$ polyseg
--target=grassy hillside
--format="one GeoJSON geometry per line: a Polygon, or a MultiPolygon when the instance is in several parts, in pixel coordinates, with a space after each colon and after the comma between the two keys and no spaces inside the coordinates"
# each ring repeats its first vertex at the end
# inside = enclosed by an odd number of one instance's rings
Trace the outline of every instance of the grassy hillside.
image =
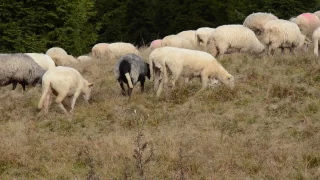
{"type": "MultiPolygon", "coordinates": [[[[177,88],[173,91],[168,99],[164,97],[156,98],[152,91],[153,86],[151,81],[146,81],[146,93],[141,94],[139,84],[134,88],[133,97],[129,99],[121,95],[120,87],[113,75],[113,67],[116,60],[106,59],[76,66],[85,78],[94,83],[91,104],[86,104],[81,96],[77,100],[73,116],[65,116],[53,102],[46,117],[38,117],[37,105],[41,95],[41,88],[28,88],[27,92],[21,93],[21,86],[14,91],[10,91],[11,86],[0,88],[0,140],[0,179],[137,179],[142,176],[148,179],[312,179],[320,179],[320,63],[316,63],[309,48],[310,53],[301,53],[296,56],[290,55],[258,58],[253,56],[237,54],[224,56],[219,62],[235,77],[235,87],[233,91],[223,86],[206,90],[196,97],[194,96],[201,86],[199,79],[194,79],[191,84],[185,85],[181,79],[177,88]]],[[[145,58],[150,52],[146,49],[141,49],[145,58]]]]}

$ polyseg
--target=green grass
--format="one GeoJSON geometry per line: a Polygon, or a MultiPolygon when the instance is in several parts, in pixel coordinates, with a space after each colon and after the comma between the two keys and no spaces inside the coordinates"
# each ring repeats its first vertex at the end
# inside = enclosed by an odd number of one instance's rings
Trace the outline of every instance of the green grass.
{"type": "MultiPolygon", "coordinates": [[[[141,94],[139,85],[135,86],[131,100],[121,95],[120,87],[113,75],[113,67],[116,61],[110,59],[96,60],[92,63],[75,66],[85,78],[95,84],[89,106],[85,103],[81,96],[77,100],[73,116],[69,117],[63,114],[56,104],[52,103],[47,117],[37,117],[37,105],[41,95],[41,89],[29,87],[27,92],[21,93],[21,87],[12,92],[8,86],[0,88],[1,95],[0,116],[0,179],[139,179],[139,171],[136,160],[133,156],[137,147],[138,128],[144,123],[142,132],[141,143],[148,143],[143,151],[142,159],[147,158],[152,146],[154,154],[149,162],[143,168],[145,179],[187,179],[320,179],[320,65],[310,52],[293,56],[256,57],[242,54],[226,55],[218,61],[235,77],[235,89],[231,90],[222,85],[213,89],[208,89],[195,96],[201,85],[198,79],[194,79],[191,84],[184,84],[182,78],[167,100],[164,95],[158,99],[152,91],[153,85],[151,81],[146,82],[145,93],[141,94]]],[[[143,57],[148,57],[150,51],[142,48],[143,57]]]]}

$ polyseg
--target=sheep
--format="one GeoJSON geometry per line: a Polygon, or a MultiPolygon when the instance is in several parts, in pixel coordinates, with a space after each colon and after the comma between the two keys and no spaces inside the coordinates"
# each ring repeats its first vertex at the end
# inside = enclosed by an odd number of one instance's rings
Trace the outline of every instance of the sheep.
{"type": "Polygon", "coordinates": [[[56,66],[69,66],[69,65],[78,63],[79,61],[71,55],[53,55],[55,56],[51,56],[51,57],[55,63],[56,66]]]}
{"type": "Polygon", "coordinates": [[[215,57],[219,56],[222,57],[224,53],[243,52],[260,53],[264,51],[265,47],[257,38],[252,30],[242,25],[224,25],[216,28],[209,38],[207,44],[207,52],[209,52],[215,57]]]}
{"type": "Polygon", "coordinates": [[[98,59],[103,57],[105,54],[107,50],[109,44],[107,43],[99,43],[95,45],[92,48],[92,56],[98,59]]]}
{"type": "Polygon", "coordinates": [[[213,33],[214,29],[215,28],[203,27],[202,28],[198,28],[196,31],[196,39],[197,49],[201,50],[205,50],[206,48],[207,42],[211,34],[213,33]]]}
{"type": "Polygon", "coordinates": [[[35,62],[30,56],[20,53],[17,53],[13,54],[4,54],[0,56],[0,86],[4,86],[8,85],[12,83],[13,85],[12,91],[16,88],[16,87],[18,83],[22,85],[23,89],[24,92],[25,90],[25,86],[30,84],[34,86],[37,84],[41,84],[41,79],[46,70],[44,69],[35,62]]]}
{"type": "Polygon", "coordinates": [[[320,20],[320,11],[317,11],[312,14],[315,14],[320,20]]]}
{"type": "Polygon", "coordinates": [[[303,13],[296,17],[296,19],[294,21],[298,26],[302,34],[306,36],[308,39],[312,39],[313,32],[319,27],[320,27],[320,20],[315,14],[309,13],[303,13]]]}
{"type": "Polygon", "coordinates": [[[50,56],[50,57],[58,55],[68,55],[66,51],[63,49],[59,47],[53,47],[49,49],[48,49],[46,53],[46,54],[50,56]]]}
{"type": "Polygon", "coordinates": [[[162,45],[160,46],[164,47],[168,46],[172,47],[176,47],[190,49],[194,49],[194,47],[189,40],[188,41],[185,37],[176,35],[169,35],[165,37],[164,37],[162,41],[162,45]]]}
{"type": "Polygon", "coordinates": [[[284,48],[289,48],[292,54],[296,48],[301,48],[303,45],[305,41],[305,36],[301,34],[299,27],[294,23],[286,20],[278,19],[276,20],[272,20],[265,24],[263,34],[263,38],[262,40],[264,44],[268,45],[269,49],[268,55],[273,55],[276,48],[281,48],[282,52],[283,55],[284,53],[284,48]]]}
{"type": "Polygon", "coordinates": [[[196,49],[197,45],[196,35],[196,31],[194,30],[185,30],[187,31],[183,31],[177,34],[176,35],[185,37],[188,41],[189,40],[192,46],[192,49],[196,49]]]}
{"type": "Polygon", "coordinates": [[[155,39],[157,40],[153,40],[150,45],[149,47],[152,51],[153,50],[157,48],[161,47],[162,41],[162,39],[155,39]]]}
{"type": "Polygon", "coordinates": [[[252,30],[256,35],[259,40],[262,38],[261,35],[261,34],[263,30],[263,26],[268,22],[271,20],[274,20],[279,19],[276,16],[270,13],[260,12],[256,13],[253,13],[247,16],[243,23],[243,26],[248,28],[252,30]]]}
{"type": "Polygon", "coordinates": [[[208,83],[214,82],[216,78],[227,86],[232,89],[234,88],[234,77],[225,70],[222,66],[213,56],[208,53],[200,51],[173,47],[163,47],[156,49],[150,54],[149,59],[150,69],[152,68],[158,71],[160,73],[156,73],[155,82],[160,81],[160,84],[158,88],[154,88],[158,91],[156,93],[158,97],[160,96],[163,86],[169,83],[168,71],[170,71],[172,75],[170,81],[173,88],[175,87],[175,82],[181,74],[185,77],[201,77],[202,85],[201,91],[202,90],[208,87],[208,83]]]}
{"type": "Polygon", "coordinates": [[[114,43],[109,44],[106,53],[106,57],[109,59],[118,59],[123,56],[130,53],[135,54],[139,56],[140,54],[140,53],[136,47],[130,43],[118,42],[114,43]]]}
{"type": "Polygon", "coordinates": [[[140,57],[136,55],[131,53],[121,57],[118,61],[114,68],[114,74],[120,85],[122,90],[122,95],[126,95],[125,89],[122,83],[126,83],[128,87],[128,96],[131,97],[132,90],[134,86],[137,82],[140,82],[141,86],[141,92],[144,92],[144,88],[145,76],[150,79],[150,72],[149,65],[140,57]]]}
{"type": "Polygon", "coordinates": [[[82,55],[82,56],[77,57],[77,61],[80,62],[88,62],[92,61],[92,57],[86,55],[82,55]]]}
{"type": "Polygon", "coordinates": [[[320,27],[318,28],[314,31],[312,39],[313,39],[314,47],[314,53],[316,56],[317,58],[319,55],[319,47],[320,33],[320,27]]]}
{"type": "Polygon", "coordinates": [[[43,69],[48,70],[56,66],[55,65],[55,64],[51,57],[49,55],[38,53],[27,53],[25,54],[32,58],[35,62],[43,68],[43,69]]]}
{"type": "Polygon", "coordinates": [[[83,78],[79,72],[75,69],[70,67],[59,66],[49,70],[43,75],[42,80],[42,95],[38,104],[38,109],[41,110],[39,114],[43,113],[46,115],[48,112],[49,105],[51,100],[51,93],[58,95],[55,101],[65,114],[69,114],[62,103],[66,96],[73,96],[71,100],[71,108],[69,112],[73,114],[75,103],[79,95],[82,93],[84,94],[84,99],[88,104],[92,90],[93,84],[88,82],[87,80],[83,78]]]}

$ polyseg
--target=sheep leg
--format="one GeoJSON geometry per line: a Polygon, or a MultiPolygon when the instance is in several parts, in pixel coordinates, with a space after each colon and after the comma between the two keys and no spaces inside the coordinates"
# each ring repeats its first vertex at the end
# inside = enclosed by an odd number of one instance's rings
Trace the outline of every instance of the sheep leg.
{"type": "Polygon", "coordinates": [[[133,88],[132,87],[131,89],[129,84],[127,85],[128,87],[128,96],[131,97],[132,91],[133,88]]]}
{"type": "Polygon", "coordinates": [[[123,82],[122,81],[120,82],[119,83],[122,90],[122,95],[124,95],[125,97],[126,93],[123,82]]]}
{"type": "Polygon", "coordinates": [[[77,99],[80,94],[80,92],[76,92],[73,96],[73,97],[71,101],[71,110],[68,112],[72,113],[75,105],[75,103],[77,99]]]}
{"type": "Polygon", "coordinates": [[[159,86],[157,90],[156,96],[159,97],[162,91],[163,87],[163,82],[164,84],[163,79],[160,79],[159,82],[160,82],[159,86]]]}
{"type": "Polygon", "coordinates": [[[284,55],[284,50],[285,50],[282,46],[281,50],[281,54],[284,55]]]}
{"type": "Polygon", "coordinates": [[[58,95],[55,101],[58,105],[63,111],[65,114],[69,114],[68,113],[66,109],[62,103],[63,99],[66,97],[67,93],[62,93],[58,94],[58,95]]]}
{"type": "Polygon", "coordinates": [[[141,89],[141,93],[145,92],[144,91],[144,87],[145,79],[143,76],[140,81],[141,89]]]}
{"type": "Polygon", "coordinates": [[[17,86],[18,82],[16,81],[12,83],[13,87],[12,86],[12,90],[15,90],[17,86]]]}
{"type": "Polygon", "coordinates": [[[206,88],[207,88],[208,84],[208,79],[209,81],[208,76],[202,75],[201,76],[202,86],[201,90],[202,90],[206,88]]]}
{"type": "Polygon", "coordinates": [[[157,68],[155,71],[154,82],[154,90],[156,93],[159,87],[159,84],[161,79],[160,78],[160,72],[157,68]]]}
{"type": "Polygon", "coordinates": [[[44,112],[45,116],[48,112],[49,106],[51,102],[51,91],[48,91],[48,92],[45,98],[44,105],[44,110],[43,108],[44,112]]]}

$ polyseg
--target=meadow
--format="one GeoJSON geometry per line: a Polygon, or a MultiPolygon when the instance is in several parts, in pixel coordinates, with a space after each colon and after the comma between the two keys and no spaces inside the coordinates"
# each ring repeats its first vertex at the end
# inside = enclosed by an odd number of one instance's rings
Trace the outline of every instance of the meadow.
{"type": "MultiPolygon", "coordinates": [[[[0,179],[6,180],[19,179],[128,179],[211,179],[268,179],[272,180],[299,179],[315,180],[320,178],[320,60],[315,59],[310,48],[308,53],[300,52],[296,55],[289,54],[282,56],[278,53],[272,57],[241,54],[226,55],[218,61],[235,77],[235,88],[231,90],[222,85],[212,89],[208,89],[196,95],[201,86],[200,79],[194,79],[191,84],[184,84],[181,78],[176,88],[168,98],[164,95],[157,99],[153,91],[153,83],[147,79],[145,93],[140,93],[140,84],[135,86],[131,99],[121,95],[120,87],[113,74],[113,68],[117,59],[104,59],[74,66],[88,80],[94,83],[90,104],[86,104],[80,95],[78,99],[72,116],[66,116],[54,102],[51,104],[48,115],[38,117],[37,105],[41,95],[41,87],[27,87],[27,91],[22,93],[21,86],[10,92],[11,86],[0,88],[0,169],[0,179]]],[[[150,51],[146,48],[139,49],[146,60],[150,51]]]]}

